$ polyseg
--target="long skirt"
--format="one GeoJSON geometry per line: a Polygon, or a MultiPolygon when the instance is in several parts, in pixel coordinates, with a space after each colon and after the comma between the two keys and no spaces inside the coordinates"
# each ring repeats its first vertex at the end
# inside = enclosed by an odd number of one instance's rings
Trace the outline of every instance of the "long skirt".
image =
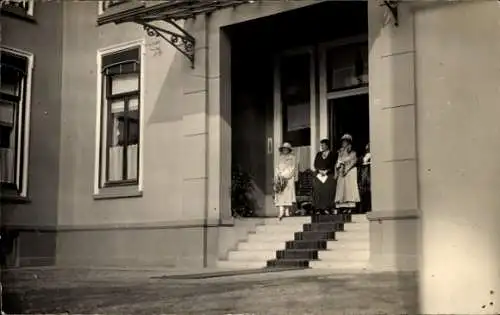
{"type": "Polygon", "coordinates": [[[363,165],[360,169],[360,185],[359,183],[360,191],[361,202],[360,205],[361,211],[365,213],[371,211],[371,190],[370,165],[363,165]]]}
{"type": "Polygon", "coordinates": [[[360,196],[358,186],[358,181],[357,168],[353,168],[344,176],[338,176],[337,183],[335,201],[337,208],[356,208],[356,203],[360,202],[360,196]]]}
{"type": "Polygon", "coordinates": [[[293,179],[287,181],[286,185],[283,191],[275,194],[275,205],[279,207],[282,206],[291,206],[296,202],[295,183],[293,179]]]}
{"type": "Polygon", "coordinates": [[[313,182],[313,192],[312,196],[314,209],[319,210],[332,210],[335,206],[335,188],[336,182],[333,175],[329,174],[325,182],[320,181],[317,177],[314,177],[313,182]]]}

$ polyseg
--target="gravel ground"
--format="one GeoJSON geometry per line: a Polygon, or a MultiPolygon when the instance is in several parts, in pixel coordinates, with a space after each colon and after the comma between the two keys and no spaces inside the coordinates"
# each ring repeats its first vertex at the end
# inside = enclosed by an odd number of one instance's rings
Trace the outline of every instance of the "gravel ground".
{"type": "Polygon", "coordinates": [[[16,270],[3,272],[2,282],[4,286],[4,311],[8,314],[48,314],[61,313],[84,314],[274,314],[353,314],[416,314],[418,305],[417,286],[414,274],[396,274],[392,273],[370,274],[343,274],[326,271],[320,272],[311,270],[239,276],[230,276],[200,280],[159,279],[152,276],[162,276],[162,271],[146,271],[76,270],[38,270],[16,270]]]}

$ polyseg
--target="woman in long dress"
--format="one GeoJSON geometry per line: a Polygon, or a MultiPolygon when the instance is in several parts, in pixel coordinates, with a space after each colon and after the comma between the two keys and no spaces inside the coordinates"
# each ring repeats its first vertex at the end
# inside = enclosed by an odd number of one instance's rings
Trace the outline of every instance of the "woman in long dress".
{"type": "Polygon", "coordinates": [[[361,212],[365,213],[371,211],[371,156],[369,144],[366,144],[366,152],[361,161],[360,172],[360,194],[361,198],[360,207],[361,212]]]}
{"type": "Polygon", "coordinates": [[[335,158],[330,149],[330,144],[328,139],[324,139],[320,141],[320,150],[317,154],[314,161],[314,167],[316,171],[316,175],[313,180],[313,206],[316,214],[329,214],[335,207],[335,180],[334,176],[335,158]]]}
{"type": "Polygon", "coordinates": [[[337,179],[337,183],[335,201],[337,210],[341,213],[351,213],[356,207],[356,203],[360,203],[360,198],[358,186],[357,161],[356,152],[352,150],[352,135],[344,134],[341,139],[341,147],[335,168],[335,176],[337,179]]]}
{"type": "Polygon", "coordinates": [[[275,204],[279,209],[278,220],[281,220],[285,216],[290,216],[290,210],[296,201],[295,184],[297,165],[296,159],[292,152],[292,148],[291,144],[285,142],[279,149],[280,154],[276,171],[275,186],[275,204]]]}

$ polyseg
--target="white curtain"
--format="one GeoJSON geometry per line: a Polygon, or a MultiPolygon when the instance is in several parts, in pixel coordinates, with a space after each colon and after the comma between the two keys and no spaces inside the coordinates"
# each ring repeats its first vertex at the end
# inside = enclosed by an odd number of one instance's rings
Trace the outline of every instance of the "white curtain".
{"type": "Polygon", "coordinates": [[[304,104],[291,105],[287,106],[287,130],[292,131],[305,129],[310,127],[310,107],[309,103],[302,103],[304,104]]]}
{"type": "Polygon", "coordinates": [[[12,149],[0,148],[0,182],[9,183],[15,183],[14,172],[14,150],[12,149]]]}
{"type": "MultiPolygon", "coordinates": [[[[109,181],[115,181],[122,180],[123,161],[123,146],[117,146],[109,148],[109,181]]],[[[127,151],[127,179],[137,179],[138,155],[138,145],[129,145],[127,151]]]]}
{"type": "Polygon", "coordinates": [[[301,147],[296,147],[294,148],[298,165],[298,171],[301,172],[311,168],[311,159],[310,155],[311,147],[309,146],[299,146],[301,147]]]}

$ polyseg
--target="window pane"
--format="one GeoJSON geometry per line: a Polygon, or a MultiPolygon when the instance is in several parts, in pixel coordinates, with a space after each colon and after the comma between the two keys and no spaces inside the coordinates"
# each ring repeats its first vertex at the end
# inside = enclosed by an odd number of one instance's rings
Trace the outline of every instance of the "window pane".
{"type": "Polygon", "coordinates": [[[116,181],[123,180],[123,147],[121,146],[115,146],[117,147],[113,147],[109,148],[109,176],[108,180],[111,181],[116,181]]]}
{"type": "Polygon", "coordinates": [[[109,143],[108,154],[108,181],[132,180],[137,179],[138,173],[137,169],[138,165],[139,129],[140,119],[138,98],[132,98],[127,100],[121,100],[112,102],[110,108],[110,125],[108,129],[108,139],[109,143]],[[126,163],[125,158],[124,154],[126,154],[126,163]]]}
{"type": "Polygon", "coordinates": [[[1,73],[0,88],[0,92],[3,93],[14,96],[19,97],[20,86],[22,81],[22,75],[18,72],[11,68],[6,67],[2,67],[1,73]]]}
{"type": "Polygon", "coordinates": [[[124,101],[116,101],[111,104],[111,124],[110,128],[111,136],[110,134],[111,140],[110,146],[116,146],[123,145],[124,125],[124,101]]]}
{"type": "Polygon", "coordinates": [[[108,171],[109,176],[108,181],[116,181],[123,180],[123,158],[124,128],[125,102],[121,99],[120,101],[112,102],[110,110],[110,122],[111,124],[108,129],[109,136],[108,163],[109,170],[108,171]]]}
{"type": "Polygon", "coordinates": [[[14,103],[6,102],[4,102],[0,100],[0,125],[9,126],[11,126],[10,127],[14,125],[15,105],[14,103]]]}
{"type": "Polygon", "coordinates": [[[139,89],[139,76],[135,72],[131,74],[116,75],[111,77],[111,94],[114,95],[127,92],[138,91],[139,89]]]}
{"type": "Polygon", "coordinates": [[[327,54],[327,79],[328,91],[330,91],[354,87],[368,84],[368,47],[367,43],[359,43],[357,44],[347,45],[330,49],[327,54]]]}
{"type": "Polygon", "coordinates": [[[310,116],[311,74],[311,57],[308,52],[303,54],[288,56],[282,58],[280,64],[281,93],[283,121],[283,140],[291,143],[294,147],[310,145],[310,116]]]}
{"type": "Polygon", "coordinates": [[[9,102],[0,100],[0,181],[6,183],[15,183],[15,166],[16,138],[15,119],[14,119],[16,104],[9,102]]]}
{"type": "Polygon", "coordinates": [[[127,163],[128,161],[127,170],[127,179],[132,180],[136,180],[137,178],[138,162],[138,144],[133,144],[135,145],[130,145],[128,146],[127,155],[127,163]]]}
{"type": "MultiPolygon", "coordinates": [[[[8,148],[0,147],[0,182],[5,183],[15,183],[15,162],[14,164],[15,151],[14,149],[8,148]]],[[[5,132],[4,128],[0,127],[0,132],[5,132]]],[[[1,138],[5,137],[2,134],[1,138]]]]}

